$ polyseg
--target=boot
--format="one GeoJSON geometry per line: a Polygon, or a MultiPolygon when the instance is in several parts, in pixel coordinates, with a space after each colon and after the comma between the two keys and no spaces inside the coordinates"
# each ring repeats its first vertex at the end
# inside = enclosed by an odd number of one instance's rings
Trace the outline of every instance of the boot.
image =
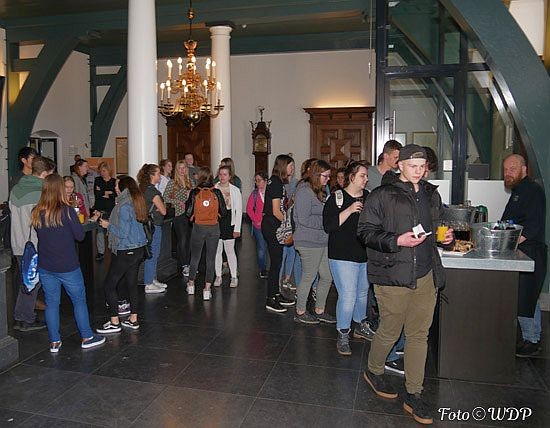
{"type": "Polygon", "coordinates": [[[349,329],[345,329],[347,330],[337,330],[338,332],[337,345],[337,350],[339,354],[345,356],[349,356],[352,354],[349,342],[349,329]]]}

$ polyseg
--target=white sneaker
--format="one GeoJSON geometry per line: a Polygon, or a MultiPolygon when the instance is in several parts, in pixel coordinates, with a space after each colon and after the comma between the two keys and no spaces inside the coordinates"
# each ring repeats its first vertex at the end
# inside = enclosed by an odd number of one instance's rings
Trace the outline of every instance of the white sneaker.
{"type": "Polygon", "coordinates": [[[222,277],[220,276],[216,276],[215,281],[214,279],[213,285],[216,287],[220,287],[222,283],[222,277]]]}
{"type": "Polygon", "coordinates": [[[187,286],[186,290],[188,295],[194,295],[195,291],[194,281],[189,281],[187,285],[187,286]]]}
{"type": "Polygon", "coordinates": [[[145,293],[148,294],[154,294],[163,293],[167,290],[166,289],[156,285],[153,283],[149,284],[146,284],[145,287],[145,293]]]}
{"type": "Polygon", "coordinates": [[[212,298],[212,294],[211,290],[205,290],[207,289],[203,290],[203,300],[205,300],[206,301],[211,299],[212,298]]]}
{"type": "Polygon", "coordinates": [[[233,278],[231,278],[230,287],[232,288],[236,288],[238,285],[238,278],[231,277],[233,278]]]}
{"type": "Polygon", "coordinates": [[[168,288],[166,283],[163,283],[155,279],[153,280],[153,284],[164,289],[168,288]]]}

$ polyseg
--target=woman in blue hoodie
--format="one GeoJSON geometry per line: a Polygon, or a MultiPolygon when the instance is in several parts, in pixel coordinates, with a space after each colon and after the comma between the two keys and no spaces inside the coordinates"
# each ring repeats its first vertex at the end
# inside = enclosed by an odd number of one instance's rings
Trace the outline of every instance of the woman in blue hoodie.
{"type": "Polygon", "coordinates": [[[106,297],[110,312],[110,320],[96,330],[100,333],[116,333],[121,331],[121,326],[135,330],[139,329],[137,309],[138,305],[138,295],[137,284],[139,265],[144,257],[144,248],[147,242],[143,226],[148,217],[148,213],[144,196],[133,178],[128,176],[123,176],[117,182],[115,189],[118,195],[115,207],[111,213],[109,220],[100,219],[100,226],[108,230],[109,234],[108,244],[112,253],[111,264],[104,283],[106,297]],[[119,283],[127,289],[130,305],[130,314],[129,319],[119,322],[117,286],[119,283]]]}

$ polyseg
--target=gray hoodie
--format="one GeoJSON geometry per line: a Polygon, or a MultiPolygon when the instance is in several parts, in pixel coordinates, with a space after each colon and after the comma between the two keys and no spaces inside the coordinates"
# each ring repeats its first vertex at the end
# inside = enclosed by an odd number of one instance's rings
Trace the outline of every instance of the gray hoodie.
{"type": "Polygon", "coordinates": [[[295,199],[293,211],[293,215],[296,227],[294,234],[294,245],[297,247],[320,248],[328,246],[328,234],[324,231],[323,224],[323,212],[324,204],[316,196],[308,183],[298,183],[295,195],[295,199]]]}

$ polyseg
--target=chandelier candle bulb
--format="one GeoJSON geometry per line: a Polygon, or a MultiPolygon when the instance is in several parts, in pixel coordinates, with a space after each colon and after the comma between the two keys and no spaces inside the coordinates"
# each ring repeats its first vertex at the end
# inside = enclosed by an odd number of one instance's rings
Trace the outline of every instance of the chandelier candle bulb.
{"type": "Polygon", "coordinates": [[[171,79],[172,68],[173,64],[172,64],[171,60],[169,60],[167,61],[168,73],[168,79],[171,79]]]}
{"type": "Polygon", "coordinates": [[[162,83],[160,85],[161,92],[161,96],[160,97],[162,103],[164,98],[164,93],[165,85],[166,84],[162,83]]]}
{"type": "Polygon", "coordinates": [[[179,73],[177,74],[181,75],[182,73],[182,62],[183,62],[181,57],[178,57],[177,61],[179,70],[179,73]]]}
{"type": "Polygon", "coordinates": [[[212,78],[215,79],[216,77],[216,72],[215,74],[216,67],[215,69],[216,65],[216,62],[214,61],[212,61],[212,78]]]}

